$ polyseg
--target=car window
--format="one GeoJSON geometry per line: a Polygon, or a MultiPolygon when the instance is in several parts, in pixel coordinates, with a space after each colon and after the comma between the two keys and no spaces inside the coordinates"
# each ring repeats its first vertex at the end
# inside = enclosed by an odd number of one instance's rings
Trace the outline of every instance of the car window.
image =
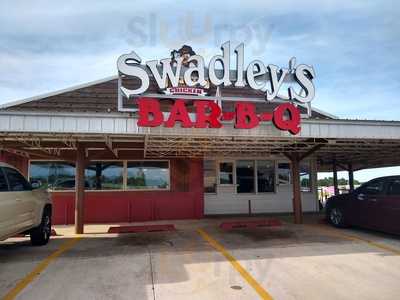
{"type": "Polygon", "coordinates": [[[10,191],[20,191],[31,190],[31,187],[29,183],[19,172],[14,169],[10,168],[4,168],[8,181],[10,189],[10,191]]]}
{"type": "Polygon", "coordinates": [[[377,179],[366,183],[363,185],[358,189],[359,193],[365,194],[368,195],[378,195],[383,193],[384,189],[384,180],[382,179],[377,179]]]}
{"type": "Polygon", "coordinates": [[[2,168],[0,168],[0,192],[8,191],[8,184],[2,168]]]}
{"type": "Polygon", "coordinates": [[[390,179],[388,183],[387,194],[390,195],[399,195],[400,197],[400,179],[390,179]]]}

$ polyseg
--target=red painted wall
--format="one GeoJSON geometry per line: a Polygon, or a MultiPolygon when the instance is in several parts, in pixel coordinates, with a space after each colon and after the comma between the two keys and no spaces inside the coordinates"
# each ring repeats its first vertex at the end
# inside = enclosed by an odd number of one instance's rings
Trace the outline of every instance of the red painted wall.
{"type": "MultiPolygon", "coordinates": [[[[176,187],[176,182],[180,174],[174,171],[175,162],[171,160],[171,191],[117,191],[85,192],[85,223],[135,222],[156,220],[179,219],[189,219],[202,218],[204,209],[203,179],[202,160],[189,160],[190,167],[188,191],[178,191],[176,187]]],[[[74,192],[52,192],[53,206],[53,224],[74,224],[74,192]]]]}
{"type": "Polygon", "coordinates": [[[7,163],[13,166],[19,170],[23,175],[27,177],[28,175],[28,159],[24,157],[0,150],[0,161],[3,162],[7,163]]]}
{"type": "MultiPolygon", "coordinates": [[[[202,160],[176,159],[170,159],[171,187],[171,191],[89,191],[85,192],[85,223],[135,222],[144,221],[174,219],[191,219],[202,218],[204,209],[203,178],[203,167],[202,160]]],[[[53,204],[53,224],[74,224],[75,192],[70,192],[55,192],[51,193],[53,204]]],[[[0,151],[0,160],[10,164],[18,168],[26,177],[28,174],[28,159],[6,152],[0,151]]]]}

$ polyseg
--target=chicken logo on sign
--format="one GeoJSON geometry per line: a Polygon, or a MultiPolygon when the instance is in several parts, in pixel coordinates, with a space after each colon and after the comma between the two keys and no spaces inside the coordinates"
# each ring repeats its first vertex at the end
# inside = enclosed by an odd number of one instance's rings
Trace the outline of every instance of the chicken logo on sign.
{"type": "MultiPolygon", "coordinates": [[[[187,86],[183,78],[181,78],[178,83],[176,87],[172,86],[170,81],[167,82],[167,88],[160,91],[167,95],[191,95],[204,96],[208,95],[208,90],[210,86],[208,79],[205,86],[200,86],[198,83],[197,86],[187,86]]],[[[176,67],[179,59],[182,59],[181,63],[182,67],[187,69],[193,67],[197,67],[197,61],[190,61],[190,57],[196,54],[191,47],[187,45],[183,45],[179,50],[175,50],[171,51],[171,66],[176,67]]],[[[191,79],[196,82],[198,82],[198,73],[193,72],[191,75],[191,79]]]]}

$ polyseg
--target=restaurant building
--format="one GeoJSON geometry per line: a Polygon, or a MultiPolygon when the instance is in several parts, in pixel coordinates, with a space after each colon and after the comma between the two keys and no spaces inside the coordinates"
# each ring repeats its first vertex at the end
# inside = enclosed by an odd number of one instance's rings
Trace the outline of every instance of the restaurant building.
{"type": "MultiPolygon", "coordinates": [[[[143,64],[135,52],[123,55],[118,60],[118,75],[63,90],[2,105],[0,111],[0,159],[18,168],[37,185],[50,190],[53,201],[53,224],[75,224],[77,233],[83,233],[83,223],[131,222],[173,219],[196,219],[209,215],[281,213],[294,213],[295,223],[302,223],[302,212],[318,212],[317,171],[333,171],[348,170],[352,189],[353,171],[373,167],[400,165],[400,121],[344,120],[310,106],[315,91],[311,81],[315,76],[313,68],[306,65],[295,65],[295,60],[291,60],[288,68],[277,69],[274,65],[263,66],[260,61],[251,62],[246,71],[240,61],[244,58],[241,45],[235,49],[238,63],[235,70],[229,70],[229,44],[223,44],[222,55],[214,56],[207,69],[201,59],[188,45],[172,52],[169,61],[143,64]],[[259,84],[263,81],[271,86],[269,91],[259,84]],[[304,93],[296,91],[290,84],[297,84],[304,93]],[[223,69],[212,68],[218,60],[223,69]],[[286,98],[277,92],[287,90],[286,98]]],[[[342,106],[350,99],[331,99],[342,106]]]]}

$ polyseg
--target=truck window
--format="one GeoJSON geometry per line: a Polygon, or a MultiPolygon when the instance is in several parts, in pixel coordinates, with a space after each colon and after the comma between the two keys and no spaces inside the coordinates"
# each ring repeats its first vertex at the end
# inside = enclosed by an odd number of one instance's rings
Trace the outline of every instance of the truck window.
{"type": "Polygon", "coordinates": [[[7,177],[10,189],[10,191],[23,191],[30,190],[32,189],[29,183],[19,172],[14,169],[5,167],[4,170],[7,177]]]}

